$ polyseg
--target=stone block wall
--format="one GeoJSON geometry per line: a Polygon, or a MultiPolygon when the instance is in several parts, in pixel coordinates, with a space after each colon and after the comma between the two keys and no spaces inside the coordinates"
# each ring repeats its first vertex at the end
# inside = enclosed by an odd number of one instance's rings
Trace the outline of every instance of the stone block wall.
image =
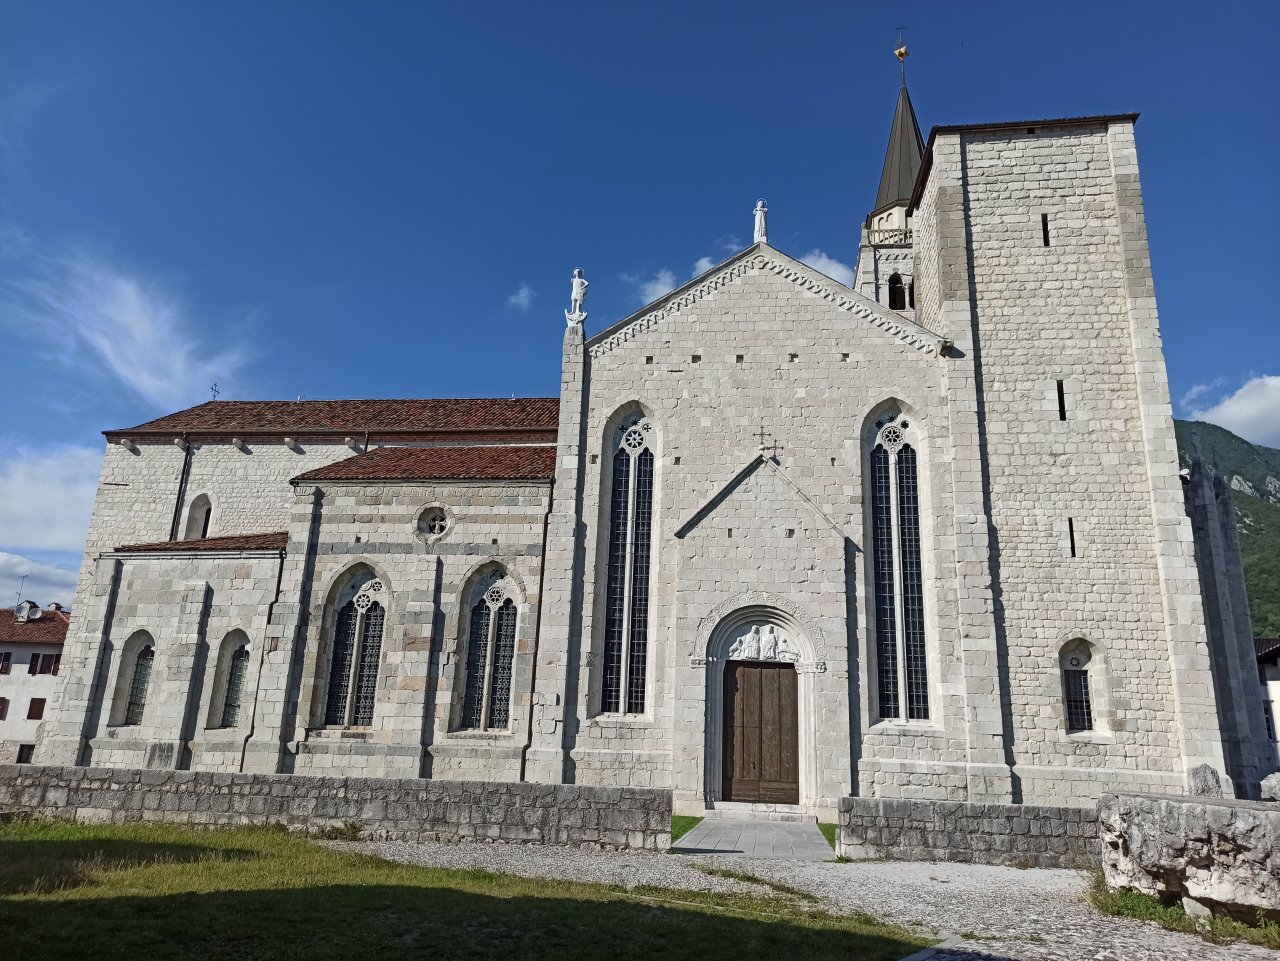
{"type": "Polygon", "coordinates": [[[320,828],[355,821],[364,833],[381,838],[414,841],[462,840],[664,850],[670,845],[671,794],[665,791],[541,784],[235,774],[206,772],[54,767],[0,764],[0,811],[41,813],[97,822],[164,821],[204,825],[284,823],[292,828],[320,828]]]}
{"type": "Polygon", "coordinates": [[[863,798],[842,798],[839,807],[838,853],[847,857],[901,860],[949,861],[1027,867],[1086,867],[1096,862],[1099,849],[1097,812],[1092,808],[863,798]]]}

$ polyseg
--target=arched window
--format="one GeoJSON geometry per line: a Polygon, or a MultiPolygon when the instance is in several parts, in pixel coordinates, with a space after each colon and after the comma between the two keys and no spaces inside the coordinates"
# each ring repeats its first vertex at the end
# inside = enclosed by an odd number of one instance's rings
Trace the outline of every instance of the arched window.
{"type": "Polygon", "coordinates": [[[638,414],[622,422],[613,439],[609,534],[605,602],[601,711],[607,713],[644,713],[645,706],[652,529],[652,512],[655,475],[655,439],[652,422],[638,414]]]}
{"type": "Polygon", "coordinates": [[[888,305],[891,310],[901,310],[905,309],[906,303],[905,299],[903,281],[900,275],[895,272],[889,277],[888,284],[889,301],[888,305]]]}
{"type": "Polygon", "coordinates": [[[139,649],[133,660],[132,671],[123,718],[123,725],[138,725],[142,723],[151,673],[154,660],[154,647],[148,644],[139,649]]]}
{"type": "Polygon", "coordinates": [[[232,651],[226,667],[226,677],[220,722],[220,726],[226,728],[237,726],[240,722],[250,655],[247,644],[241,644],[232,651]]]}
{"type": "Polygon", "coordinates": [[[477,588],[478,597],[471,607],[467,635],[466,680],[460,727],[466,729],[506,729],[510,722],[510,698],[518,613],[509,582],[499,574],[496,581],[490,577],[477,588]]]}
{"type": "Polygon", "coordinates": [[[1089,665],[1093,658],[1091,645],[1085,640],[1078,638],[1065,643],[1059,653],[1064,710],[1067,733],[1076,733],[1094,730],[1094,711],[1091,690],[1089,665]]]}
{"type": "Polygon", "coordinates": [[[385,610],[383,604],[385,592],[382,580],[370,578],[363,582],[350,586],[345,593],[353,596],[339,607],[335,620],[325,717],[325,725],[366,727],[372,725],[375,708],[385,610]]]}
{"type": "Polygon", "coordinates": [[[869,458],[871,545],[876,647],[876,681],[879,718],[903,718],[902,695],[905,691],[905,717],[910,720],[924,720],[929,718],[928,676],[925,643],[917,449],[908,441],[913,432],[909,421],[897,413],[878,421],[869,458]]]}
{"type": "Polygon", "coordinates": [[[188,517],[184,536],[186,540],[207,538],[209,534],[212,510],[209,496],[202,494],[192,500],[188,513],[188,517]]]}

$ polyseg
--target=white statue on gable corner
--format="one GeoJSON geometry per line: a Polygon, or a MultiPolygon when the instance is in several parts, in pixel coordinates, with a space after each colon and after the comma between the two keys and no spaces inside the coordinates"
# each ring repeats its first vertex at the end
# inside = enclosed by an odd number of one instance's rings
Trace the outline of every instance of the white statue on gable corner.
{"type": "Polygon", "coordinates": [[[565,311],[565,317],[568,324],[573,325],[581,325],[587,316],[583,308],[589,282],[583,277],[583,269],[575,268],[571,282],[571,309],[565,311]]]}
{"type": "Polygon", "coordinates": [[[785,663],[796,663],[800,657],[798,646],[784,634],[779,633],[774,625],[764,626],[754,625],[748,632],[735,639],[730,647],[728,660],[746,660],[775,661],[785,663]]]}

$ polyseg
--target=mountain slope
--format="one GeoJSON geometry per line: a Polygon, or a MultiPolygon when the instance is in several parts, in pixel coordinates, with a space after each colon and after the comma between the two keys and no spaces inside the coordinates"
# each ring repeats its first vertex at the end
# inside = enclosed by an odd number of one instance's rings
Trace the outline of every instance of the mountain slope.
{"type": "Polygon", "coordinates": [[[1181,462],[1186,466],[1195,453],[1230,485],[1235,506],[1251,616],[1255,636],[1280,636],[1280,450],[1252,444],[1229,431],[1213,424],[1174,420],[1181,462]]]}

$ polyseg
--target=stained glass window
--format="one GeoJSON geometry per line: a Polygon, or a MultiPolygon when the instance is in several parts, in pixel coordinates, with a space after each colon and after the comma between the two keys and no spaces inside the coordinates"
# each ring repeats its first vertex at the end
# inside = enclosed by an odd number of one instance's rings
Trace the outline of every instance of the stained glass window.
{"type": "Polygon", "coordinates": [[[467,675],[462,718],[462,728],[480,728],[483,721],[483,699],[488,650],[490,619],[490,608],[482,597],[473,607],[471,613],[467,653],[467,675]]]}
{"type": "Polygon", "coordinates": [[[385,615],[383,607],[377,602],[372,602],[365,611],[359,658],[356,674],[352,724],[356,726],[368,726],[372,724],[376,699],[382,637],[385,615]]]}
{"type": "Polygon", "coordinates": [[[1066,707],[1068,732],[1076,732],[1092,730],[1093,726],[1092,711],[1087,669],[1065,668],[1063,674],[1064,695],[1066,707]]]}
{"type": "Polygon", "coordinates": [[[148,688],[154,660],[154,648],[148,645],[139,650],[135,659],[123,724],[130,725],[142,724],[148,688]]]}
{"type": "Polygon", "coordinates": [[[244,688],[249,660],[249,652],[247,647],[242,645],[233,652],[229,660],[226,677],[226,687],[221,722],[221,727],[235,727],[239,722],[244,688]]]}
{"type": "Polygon", "coordinates": [[[351,668],[357,634],[358,613],[353,600],[346,603],[338,612],[333,645],[325,721],[327,725],[347,725],[347,715],[351,668]]]}
{"type": "Polygon", "coordinates": [[[497,610],[495,632],[488,726],[492,728],[506,728],[509,724],[509,715],[513,657],[515,648],[517,613],[515,603],[508,597],[497,610]]]}
{"type": "Polygon", "coordinates": [[[885,719],[927,720],[930,714],[924,609],[918,459],[916,449],[907,441],[910,424],[898,415],[880,423],[877,438],[869,456],[871,574],[875,623],[875,675],[878,717],[885,719]]]}

